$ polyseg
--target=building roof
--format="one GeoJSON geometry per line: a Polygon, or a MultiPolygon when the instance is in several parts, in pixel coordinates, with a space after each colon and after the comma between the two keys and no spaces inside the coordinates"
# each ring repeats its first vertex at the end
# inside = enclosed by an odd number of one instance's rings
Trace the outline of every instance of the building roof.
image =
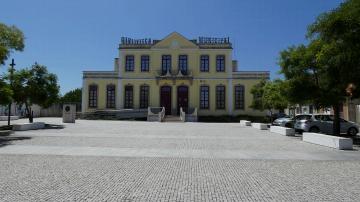
{"type": "Polygon", "coordinates": [[[175,48],[177,47],[186,48],[213,49],[232,49],[232,45],[230,41],[229,37],[218,38],[214,37],[199,37],[198,39],[194,39],[190,40],[185,37],[177,32],[173,32],[160,40],[153,39],[149,38],[139,39],[134,39],[126,37],[122,37],[119,45],[119,49],[134,49],[167,48],[175,48]]]}

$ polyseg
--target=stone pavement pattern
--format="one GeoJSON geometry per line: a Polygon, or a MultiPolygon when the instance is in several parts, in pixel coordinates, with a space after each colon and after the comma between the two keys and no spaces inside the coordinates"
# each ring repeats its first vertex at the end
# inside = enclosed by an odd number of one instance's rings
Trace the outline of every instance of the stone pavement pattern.
{"type": "MultiPolygon", "coordinates": [[[[233,124],[177,123],[158,123],[115,121],[79,121],[75,124],[66,124],[65,129],[52,129],[35,131],[17,132],[12,137],[20,139],[4,143],[0,148],[0,201],[206,201],[357,201],[360,197],[360,151],[339,151],[328,148],[301,142],[299,137],[287,137],[233,124]]],[[[45,119],[49,123],[59,124],[61,119],[45,119]]]]}

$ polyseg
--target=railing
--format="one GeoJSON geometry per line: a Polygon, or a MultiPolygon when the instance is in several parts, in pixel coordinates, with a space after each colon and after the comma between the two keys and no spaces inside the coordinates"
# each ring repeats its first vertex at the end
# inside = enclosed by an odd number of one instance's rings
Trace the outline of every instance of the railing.
{"type": "Polygon", "coordinates": [[[198,118],[197,112],[197,108],[189,108],[187,109],[187,113],[185,112],[184,111],[182,107],[180,107],[180,117],[181,121],[186,122],[197,122],[198,118]]]}
{"type": "Polygon", "coordinates": [[[156,122],[162,122],[164,120],[165,114],[165,108],[163,107],[148,107],[148,110],[147,121],[156,122]]]}
{"type": "Polygon", "coordinates": [[[159,115],[160,122],[162,122],[164,120],[165,116],[165,107],[162,107],[162,109],[159,115]]]}
{"type": "Polygon", "coordinates": [[[198,121],[197,108],[189,108],[188,110],[188,114],[186,114],[186,121],[191,122],[196,122],[198,121]]]}
{"type": "Polygon", "coordinates": [[[169,69],[166,71],[161,70],[157,71],[156,76],[161,77],[188,77],[192,76],[192,72],[188,70],[186,71],[178,70],[180,69],[174,70],[169,70],[169,69]]]}
{"type": "Polygon", "coordinates": [[[182,107],[180,107],[180,120],[183,122],[187,121],[186,120],[186,113],[184,112],[182,107]]]}

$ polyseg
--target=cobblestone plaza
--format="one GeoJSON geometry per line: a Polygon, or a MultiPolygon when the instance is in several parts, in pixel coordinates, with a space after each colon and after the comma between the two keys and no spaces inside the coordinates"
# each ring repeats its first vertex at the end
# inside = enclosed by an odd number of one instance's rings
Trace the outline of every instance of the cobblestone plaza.
{"type": "MultiPolygon", "coordinates": [[[[359,147],[355,146],[353,151],[340,151],[329,148],[302,142],[300,137],[287,137],[247,127],[243,127],[236,123],[157,123],[122,121],[94,121],[78,120],[76,124],[64,124],[66,128],[19,132],[7,137],[1,137],[0,148],[0,201],[357,201],[360,196],[360,156],[359,147]]],[[[62,124],[60,119],[49,118],[35,120],[56,124],[62,124]]]]}

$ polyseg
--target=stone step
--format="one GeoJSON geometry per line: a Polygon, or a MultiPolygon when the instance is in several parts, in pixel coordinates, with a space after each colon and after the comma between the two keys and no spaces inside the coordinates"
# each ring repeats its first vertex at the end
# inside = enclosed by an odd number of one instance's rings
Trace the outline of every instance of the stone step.
{"type": "Polygon", "coordinates": [[[169,115],[171,116],[165,116],[164,121],[165,122],[182,122],[180,116],[173,116],[169,115]]]}
{"type": "Polygon", "coordinates": [[[92,119],[97,120],[95,119],[114,120],[128,119],[141,118],[146,118],[147,116],[147,109],[137,109],[133,110],[129,109],[131,110],[98,110],[94,112],[91,112],[83,113],[81,116],[82,119],[92,119]]]}

